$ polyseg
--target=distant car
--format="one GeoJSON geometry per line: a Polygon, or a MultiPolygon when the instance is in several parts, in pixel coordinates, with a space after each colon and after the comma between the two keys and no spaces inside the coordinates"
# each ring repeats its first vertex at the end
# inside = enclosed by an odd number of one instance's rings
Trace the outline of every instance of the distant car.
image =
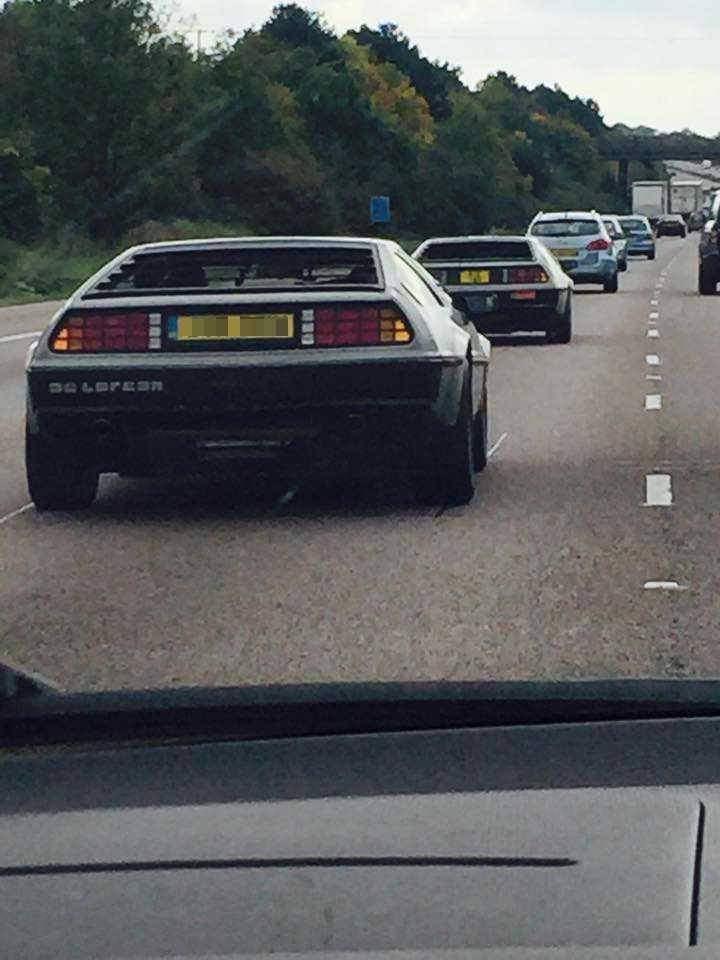
{"type": "Polygon", "coordinates": [[[625,272],[628,266],[627,253],[627,241],[621,223],[616,215],[612,215],[602,214],[603,223],[604,223],[612,240],[617,259],[619,272],[625,272]]]}
{"type": "Polygon", "coordinates": [[[564,271],[577,283],[601,284],[606,293],[615,293],[618,289],[618,265],[613,242],[599,214],[594,211],[571,211],[549,213],[539,212],[528,226],[528,234],[543,243],[558,260],[564,271]]]}
{"type": "Polygon", "coordinates": [[[459,236],[427,239],[413,254],[451,295],[458,306],[465,310],[479,330],[486,334],[525,331],[544,331],[548,342],[569,343],[572,332],[572,298],[573,282],[563,271],[553,256],[535,238],[518,236],[459,236]]]}
{"type": "Polygon", "coordinates": [[[656,225],[656,237],[669,236],[679,236],[685,239],[687,232],[687,228],[684,218],[679,214],[666,214],[659,218],[656,225]]]}
{"type": "Polygon", "coordinates": [[[647,218],[639,215],[623,215],[618,218],[627,239],[627,246],[626,251],[628,256],[643,256],[650,260],[654,260],[656,255],[655,238],[651,224],[647,218]]]}
{"type": "Polygon", "coordinates": [[[78,289],[55,316],[30,353],[27,368],[28,401],[26,463],[30,496],[39,510],[83,508],[93,503],[101,472],[143,475],[168,471],[273,470],[299,477],[324,470],[356,477],[402,469],[415,478],[426,500],[461,504],[472,498],[476,472],[484,468],[487,454],[487,385],[490,345],[429,273],[392,241],[348,238],[244,238],[188,241],[142,245],[122,253],[78,289]]]}

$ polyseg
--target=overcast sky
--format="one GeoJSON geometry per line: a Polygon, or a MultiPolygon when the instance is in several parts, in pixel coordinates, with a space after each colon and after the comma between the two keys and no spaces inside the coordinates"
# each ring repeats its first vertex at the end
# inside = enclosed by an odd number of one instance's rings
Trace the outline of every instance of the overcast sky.
{"type": "MultiPolygon", "coordinates": [[[[687,127],[712,137],[720,132],[720,0],[475,0],[442,0],[431,5],[407,0],[324,0],[302,5],[322,13],[329,24],[339,33],[365,23],[373,27],[383,22],[396,22],[427,57],[460,66],[464,82],[472,88],[490,72],[505,70],[526,85],[557,83],[570,94],[597,99],[607,123],[641,124],[668,131],[687,127]]],[[[269,17],[273,3],[250,0],[232,6],[224,0],[163,0],[163,8],[174,7],[173,23],[187,30],[196,25],[217,34],[229,28],[239,31],[262,24],[269,17]]],[[[202,39],[207,46],[214,34],[207,32],[202,39]]]]}

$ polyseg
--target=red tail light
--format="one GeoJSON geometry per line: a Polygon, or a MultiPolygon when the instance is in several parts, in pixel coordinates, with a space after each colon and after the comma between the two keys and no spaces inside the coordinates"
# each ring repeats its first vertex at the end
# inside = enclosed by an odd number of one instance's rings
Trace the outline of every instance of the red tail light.
{"type": "Polygon", "coordinates": [[[412,339],[412,331],[406,319],[397,307],[393,306],[348,305],[319,307],[311,311],[303,311],[303,322],[302,343],[306,346],[354,346],[409,343],[412,339]],[[305,314],[313,314],[312,319],[305,314]]]}
{"type": "Polygon", "coordinates": [[[52,336],[50,345],[52,350],[60,352],[86,353],[105,352],[140,352],[152,349],[160,349],[161,331],[161,322],[160,315],[140,312],[128,313],[87,313],[71,315],[65,318],[52,336]]]}
{"type": "Polygon", "coordinates": [[[587,249],[593,251],[597,251],[606,250],[613,246],[611,242],[603,238],[599,238],[594,240],[587,244],[587,249]]]}
{"type": "Polygon", "coordinates": [[[542,268],[538,267],[521,267],[508,269],[507,274],[507,282],[512,284],[531,283],[543,283],[548,282],[548,276],[542,268]]]}

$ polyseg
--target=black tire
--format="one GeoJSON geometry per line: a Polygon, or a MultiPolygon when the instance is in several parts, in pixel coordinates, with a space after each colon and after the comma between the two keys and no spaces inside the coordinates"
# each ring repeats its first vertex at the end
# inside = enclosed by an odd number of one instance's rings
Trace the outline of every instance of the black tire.
{"type": "Polygon", "coordinates": [[[652,252],[647,254],[647,259],[650,260],[655,260],[655,253],[654,251],[652,252]]]}
{"type": "Polygon", "coordinates": [[[26,476],[31,499],[38,511],[77,510],[89,507],[95,499],[99,478],[98,470],[80,462],[56,441],[26,433],[26,476]]]}
{"type": "Polygon", "coordinates": [[[483,388],[482,408],[475,418],[474,422],[473,461],[474,469],[476,473],[480,473],[486,468],[488,460],[487,452],[488,450],[488,438],[489,434],[488,401],[486,388],[483,388]]]}
{"type": "Polygon", "coordinates": [[[616,271],[613,276],[606,280],[603,285],[603,289],[605,293],[616,293],[618,290],[618,276],[616,271]]]}
{"type": "Polygon", "coordinates": [[[619,272],[626,272],[628,268],[628,264],[626,260],[625,261],[619,262],[618,267],[619,272]]]}
{"type": "Polygon", "coordinates": [[[474,450],[475,428],[472,416],[469,374],[466,374],[463,386],[460,409],[456,424],[447,430],[437,444],[435,451],[436,464],[429,473],[422,478],[420,485],[420,496],[423,502],[435,505],[457,506],[467,504],[473,497],[475,489],[474,464],[475,458],[474,450]]]}
{"type": "Polygon", "coordinates": [[[700,266],[698,272],[698,288],[699,294],[703,296],[712,295],[716,294],[717,280],[715,274],[700,266]]]}
{"type": "Polygon", "coordinates": [[[563,318],[559,325],[547,331],[546,332],[546,342],[550,344],[566,344],[570,342],[572,335],[572,300],[570,295],[568,301],[563,318]]]}

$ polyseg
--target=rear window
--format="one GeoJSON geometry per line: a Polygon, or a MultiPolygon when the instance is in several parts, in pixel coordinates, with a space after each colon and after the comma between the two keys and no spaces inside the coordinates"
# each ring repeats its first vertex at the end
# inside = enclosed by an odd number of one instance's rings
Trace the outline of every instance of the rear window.
{"type": "Polygon", "coordinates": [[[624,219],[620,222],[625,232],[648,232],[648,226],[643,220],[635,219],[624,219]]]}
{"type": "Polygon", "coordinates": [[[533,260],[533,255],[530,246],[526,241],[492,240],[494,241],[469,241],[434,243],[430,244],[422,253],[420,259],[424,261],[519,261],[533,260]]]}
{"type": "Polygon", "coordinates": [[[304,247],[253,247],[139,253],[122,262],[100,280],[85,296],[95,298],[104,296],[131,295],[139,291],[170,293],[181,291],[231,292],[236,293],[332,287],[379,287],[379,279],[372,248],[304,247]]]}
{"type": "Polygon", "coordinates": [[[556,237],[573,236],[587,236],[594,235],[600,232],[600,227],[598,221],[583,219],[569,219],[565,220],[542,220],[535,223],[530,230],[531,234],[538,236],[556,237]]]}

